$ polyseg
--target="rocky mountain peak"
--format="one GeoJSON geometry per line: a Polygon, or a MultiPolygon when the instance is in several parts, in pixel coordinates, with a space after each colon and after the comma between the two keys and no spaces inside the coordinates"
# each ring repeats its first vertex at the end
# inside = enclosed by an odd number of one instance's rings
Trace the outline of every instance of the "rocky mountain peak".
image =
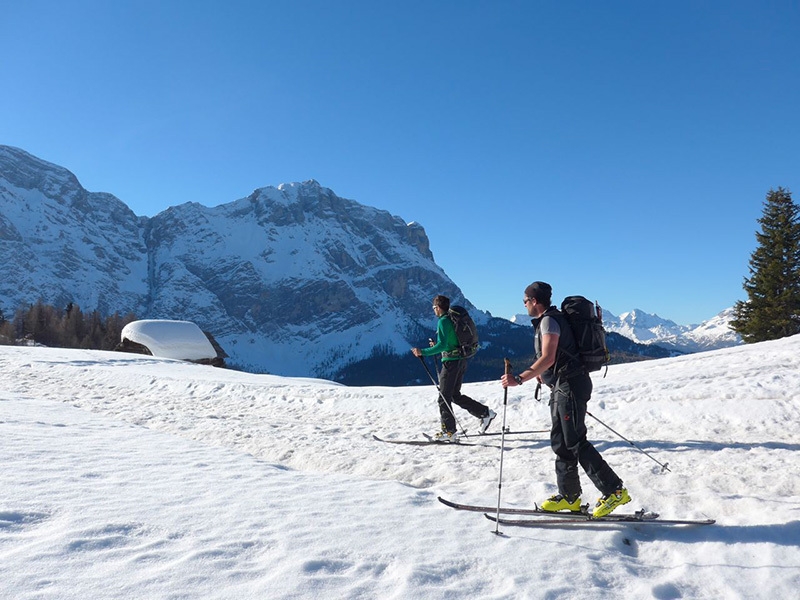
{"type": "Polygon", "coordinates": [[[86,310],[132,312],[140,318],[189,319],[214,334],[230,354],[232,363],[256,371],[331,377],[344,366],[376,352],[407,351],[430,319],[429,302],[434,293],[444,293],[465,304],[461,291],[434,262],[425,229],[384,211],[342,198],[313,180],[257,189],[247,198],[209,208],[193,202],[170,207],[152,218],[138,217],[111,194],[89,193],[70,172],[13,148],[0,146],[0,257],[9,267],[0,285],[0,304],[8,315],[22,305],[41,299],[56,306],[74,302],[86,310]]]}

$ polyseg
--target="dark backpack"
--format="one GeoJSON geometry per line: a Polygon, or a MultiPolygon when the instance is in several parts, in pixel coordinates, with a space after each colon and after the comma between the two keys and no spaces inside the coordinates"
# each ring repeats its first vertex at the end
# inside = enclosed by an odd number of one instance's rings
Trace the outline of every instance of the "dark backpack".
{"type": "Polygon", "coordinates": [[[592,302],[581,296],[570,296],[565,298],[561,305],[561,312],[565,319],[571,327],[578,350],[580,360],[587,372],[595,372],[608,364],[610,358],[606,343],[606,334],[602,322],[602,310],[599,304],[592,302]]]}
{"type": "Polygon", "coordinates": [[[464,358],[469,358],[475,355],[479,347],[477,329],[473,320],[469,315],[466,309],[460,306],[451,306],[448,312],[448,316],[453,324],[458,341],[460,354],[464,358]]]}

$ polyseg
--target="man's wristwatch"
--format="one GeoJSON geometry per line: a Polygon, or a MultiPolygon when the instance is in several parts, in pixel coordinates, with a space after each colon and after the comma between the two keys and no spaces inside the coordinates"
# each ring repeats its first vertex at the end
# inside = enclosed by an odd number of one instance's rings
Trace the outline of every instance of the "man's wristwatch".
{"type": "Polygon", "coordinates": [[[524,383],[520,375],[514,375],[513,377],[517,385],[521,385],[524,383]]]}

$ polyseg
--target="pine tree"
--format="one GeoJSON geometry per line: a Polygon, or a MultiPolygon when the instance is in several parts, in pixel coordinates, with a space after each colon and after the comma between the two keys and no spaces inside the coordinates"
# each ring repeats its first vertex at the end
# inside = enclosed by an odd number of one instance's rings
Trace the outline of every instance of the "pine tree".
{"type": "Polygon", "coordinates": [[[70,302],[66,308],[63,326],[63,337],[60,344],[64,347],[75,348],[79,347],[84,327],[84,319],[83,314],[79,306],[70,302]]]}
{"type": "Polygon", "coordinates": [[[745,342],[750,343],[781,338],[800,333],[800,207],[792,201],[790,192],[780,187],[767,193],[762,216],[758,221],[761,225],[761,231],[756,233],[758,246],[751,256],[749,269],[750,277],[745,279],[743,286],[748,295],[748,300],[736,302],[731,328],[740,334],[745,342]]]}
{"type": "Polygon", "coordinates": [[[12,322],[8,321],[5,316],[1,307],[0,310],[0,344],[12,344],[14,341],[14,330],[12,322]]]}

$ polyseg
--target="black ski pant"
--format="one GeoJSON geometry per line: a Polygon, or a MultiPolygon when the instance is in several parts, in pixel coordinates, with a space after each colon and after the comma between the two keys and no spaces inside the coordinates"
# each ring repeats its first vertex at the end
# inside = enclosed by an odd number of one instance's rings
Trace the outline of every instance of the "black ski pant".
{"type": "Polygon", "coordinates": [[[443,431],[456,432],[456,423],[451,404],[455,404],[466,410],[473,416],[483,418],[489,414],[488,407],[461,393],[462,382],[467,366],[467,358],[458,360],[442,361],[442,368],[439,374],[439,385],[440,393],[438,399],[442,427],[443,431]]]}
{"type": "Polygon", "coordinates": [[[578,469],[579,464],[593,483],[604,496],[622,488],[622,481],[605,461],[600,454],[588,440],[585,422],[587,403],[591,396],[592,382],[589,374],[583,373],[563,381],[558,381],[552,391],[550,403],[552,427],[551,432],[551,448],[556,455],[555,468],[559,494],[571,500],[581,495],[581,487],[578,469]]]}

